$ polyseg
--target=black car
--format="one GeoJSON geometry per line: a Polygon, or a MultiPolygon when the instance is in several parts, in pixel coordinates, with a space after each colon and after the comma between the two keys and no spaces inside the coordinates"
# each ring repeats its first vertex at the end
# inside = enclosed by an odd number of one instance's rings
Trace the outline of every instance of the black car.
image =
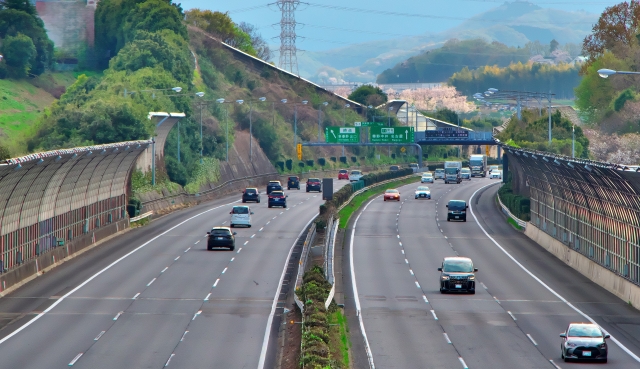
{"type": "Polygon", "coordinates": [[[266,191],[268,195],[269,194],[273,191],[282,191],[283,189],[281,185],[280,181],[270,181],[267,185],[266,191]]]}
{"type": "Polygon", "coordinates": [[[461,220],[466,223],[466,211],[468,208],[468,206],[464,200],[450,200],[446,207],[448,208],[447,217],[447,221],[456,220],[461,220]]]}
{"type": "Polygon", "coordinates": [[[306,192],[315,191],[322,192],[322,187],[321,180],[318,178],[309,178],[306,183],[306,192]]]}
{"type": "Polygon", "coordinates": [[[273,191],[269,194],[268,203],[268,207],[270,208],[276,206],[280,206],[284,208],[286,208],[286,201],[287,195],[285,195],[283,191],[273,191]]]}
{"type": "Polygon", "coordinates": [[[287,189],[289,190],[293,188],[300,190],[300,186],[299,177],[295,176],[292,176],[288,177],[287,185],[287,189]]]}
{"type": "Polygon", "coordinates": [[[208,236],[207,245],[207,250],[211,250],[214,248],[227,248],[232,252],[235,248],[235,238],[236,232],[232,232],[230,228],[226,227],[215,227],[209,232],[207,232],[208,236]]]}
{"type": "Polygon", "coordinates": [[[260,203],[260,196],[259,192],[257,188],[246,188],[243,192],[242,198],[242,202],[245,203],[250,201],[254,201],[258,203],[260,203]]]}
{"type": "Polygon", "coordinates": [[[437,269],[441,272],[440,279],[440,293],[453,292],[467,292],[471,294],[475,294],[475,273],[479,270],[473,267],[473,263],[471,259],[466,257],[445,257],[442,263],[442,266],[437,269]]]}
{"type": "Polygon", "coordinates": [[[598,325],[590,323],[571,323],[565,332],[559,335],[562,339],[561,348],[561,357],[566,362],[572,360],[585,360],[592,361],[607,362],[608,350],[606,339],[611,337],[604,333],[598,325]]]}
{"type": "Polygon", "coordinates": [[[391,167],[390,165],[389,171],[399,171],[400,169],[401,168],[397,165],[392,165],[391,167]]]}

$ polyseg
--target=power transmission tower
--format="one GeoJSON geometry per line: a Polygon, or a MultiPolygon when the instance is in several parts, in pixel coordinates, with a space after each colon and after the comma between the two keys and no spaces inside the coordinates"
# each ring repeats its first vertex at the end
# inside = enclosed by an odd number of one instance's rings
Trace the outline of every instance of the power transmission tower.
{"type": "Polygon", "coordinates": [[[280,24],[281,28],[280,41],[281,39],[279,66],[281,68],[297,75],[299,74],[296,52],[296,26],[295,15],[294,13],[300,2],[299,0],[278,0],[276,3],[282,12],[282,16],[280,24]]]}

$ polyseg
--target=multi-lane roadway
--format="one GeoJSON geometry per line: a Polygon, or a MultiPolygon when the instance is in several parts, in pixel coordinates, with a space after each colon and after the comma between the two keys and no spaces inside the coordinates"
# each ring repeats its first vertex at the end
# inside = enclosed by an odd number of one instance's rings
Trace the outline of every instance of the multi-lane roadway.
{"type": "MultiPolygon", "coordinates": [[[[357,298],[353,305],[359,306],[364,329],[376,368],[563,368],[586,367],[590,364],[564,363],[560,357],[560,335],[570,322],[594,320],[610,333],[608,368],[640,368],[640,312],[570,268],[507,224],[495,204],[495,195],[499,185],[487,186],[498,181],[478,178],[458,185],[445,185],[440,180],[430,186],[433,200],[414,200],[413,193],[418,184],[401,187],[402,202],[382,202],[382,196],[372,200],[360,214],[352,234],[348,233],[357,298]],[[476,275],[477,291],[475,295],[441,294],[439,290],[439,268],[444,257],[457,255],[471,257],[479,271],[476,275]],[[446,205],[449,199],[469,200],[472,213],[467,215],[467,222],[446,222],[446,205]]],[[[357,367],[367,367],[366,357],[358,353],[357,367]]],[[[361,340],[359,329],[354,339],[361,340]]]]}
{"type": "Polygon", "coordinates": [[[237,233],[235,251],[206,251],[206,233],[213,226],[228,225],[230,208],[239,202],[240,194],[165,216],[144,227],[132,230],[56,268],[0,300],[0,368],[17,368],[30,369],[74,367],[94,369],[107,368],[253,368],[274,366],[275,343],[269,325],[274,316],[280,315],[282,305],[279,287],[290,251],[300,233],[315,215],[322,201],[319,193],[306,193],[302,191],[288,191],[287,208],[267,208],[267,197],[263,194],[261,204],[248,204],[254,212],[252,228],[233,228],[237,233]]]}

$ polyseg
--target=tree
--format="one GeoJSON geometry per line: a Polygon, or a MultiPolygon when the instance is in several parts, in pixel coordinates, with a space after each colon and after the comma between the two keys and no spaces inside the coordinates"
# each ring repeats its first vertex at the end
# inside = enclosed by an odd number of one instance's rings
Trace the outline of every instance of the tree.
{"type": "Polygon", "coordinates": [[[388,99],[387,94],[384,93],[379,87],[375,87],[370,85],[362,85],[352,92],[348,97],[348,99],[355,101],[366,106],[371,105],[375,107],[380,105],[386,103],[388,99]]]}
{"type": "Polygon", "coordinates": [[[550,41],[549,54],[552,54],[554,51],[558,49],[559,43],[559,42],[554,39],[553,39],[550,41]]]}
{"type": "Polygon", "coordinates": [[[31,1],[27,0],[0,0],[0,10],[8,9],[12,9],[24,12],[34,17],[37,17],[37,13],[36,9],[34,5],[31,1]]]}
{"type": "Polygon", "coordinates": [[[5,146],[1,145],[0,146],[0,160],[5,160],[11,158],[11,154],[9,150],[5,146]]]}
{"type": "Polygon", "coordinates": [[[584,69],[607,50],[613,51],[616,46],[623,45],[630,45],[634,43],[640,20],[640,4],[636,1],[625,2],[606,8],[594,26],[592,34],[587,36],[583,42],[583,50],[588,59],[584,69]]]}
{"type": "Polygon", "coordinates": [[[173,6],[170,1],[164,0],[148,0],[137,5],[127,16],[123,26],[124,32],[124,40],[127,42],[134,40],[137,32],[138,31],[154,32],[162,30],[172,31],[186,40],[188,37],[186,28],[182,22],[182,17],[177,7],[173,6]]]}
{"type": "Polygon", "coordinates": [[[240,30],[249,35],[253,48],[256,52],[256,56],[263,60],[268,61],[272,58],[272,53],[267,43],[254,25],[242,21],[239,25],[240,30]]]}
{"type": "Polygon", "coordinates": [[[533,41],[531,41],[526,43],[524,47],[524,49],[528,52],[530,56],[540,55],[544,55],[545,53],[545,47],[537,40],[533,41]]]}
{"type": "Polygon", "coordinates": [[[29,73],[36,75],[43,73],[46,69],[50,67],[53,61],[53,43],[48,37],[44,28],[44,24],[41,19],[28,13],[30,10],[24,11],[11,8],[0,9],[0,39],[4,39],[8,36],[15,36],[19,33],[30,38],[36,49],[36,54],[32,60],[29,73]]]}
{"type": "MultiPolygon", "coordinates": [[[[455,87],[446,86],[431,89],[423,88],[412,90],[404,90],[399,93],[398,99],[405,100],[410,104],[414,105],[420,110],[432,110],[444,108],[464,113],[475,110],[475,106],[467,101],[466,97],[460,94],[455,87]]],[[[394,90],[391,89],[386,91],[387,95],[395,94],[394,90]]]]}
{"type": "Polygon", "coordinates": [[[193,9],[186,12],[186,22],[195,26],[203,30],[227,44],[255,56],[258,54],[253,46],[251,36],[245,32],[237,25],[232,21],[228,14],[216,11],[214,12],[208,10],[193,9]]]}
{"type": "Polygon", "coordinates": [[[25,35],[19,33],[15,36],[8,36],[4,39],[2,49],[10,75],[17,78],[22,78],[27,77],[35,60],[36,53],[36,49],[31,38],[25,35]]]}

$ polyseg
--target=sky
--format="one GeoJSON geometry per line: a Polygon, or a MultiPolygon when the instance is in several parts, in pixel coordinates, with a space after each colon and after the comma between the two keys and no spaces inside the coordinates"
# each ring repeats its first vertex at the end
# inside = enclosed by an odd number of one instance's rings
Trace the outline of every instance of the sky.
{"type": "MultiPolygon", "coordinates": [[[[298,50],[320,51],[344,47],[350,44],[409,36],[440,32],[462,23],[465,19],[486,11],[504,3],[504,0],[448,0],[444,1],[422,0],[395,0],[391,1],[373,0],[308,0],[305,4],[301,2],[295,14],[297,23],[298,50]],[[414,13],[421,16],[408,16],[414,13]]],[[[277,0],[247,0],[229,1],[193,0],[173,0],[181,3],[184,10],[196,8],[227,12],[236,23],[247,22],[257,26],[263,37],[277,49],[279,42],[281,12],[274,3],[277,0]]],[[[569,11],[583,11],[599,14],[607,7],[622,2],[618,0],[531,0],[530,2],[544,8],[551,8],[569,11]]]]}

